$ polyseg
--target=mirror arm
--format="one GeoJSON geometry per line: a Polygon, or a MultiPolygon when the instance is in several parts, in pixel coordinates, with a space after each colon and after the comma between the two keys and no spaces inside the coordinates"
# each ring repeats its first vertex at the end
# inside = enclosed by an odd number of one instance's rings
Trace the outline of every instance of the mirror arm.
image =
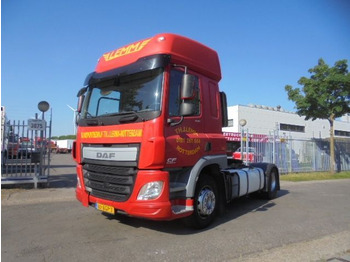
{"type": "Polygon", "coordinates": [[[182,123],[184,119],[184,116],[181,116],[180,120],[177,122],[173,122],[173,119],[167,119],[167,123],[172,127],[173,127],[182,123]]]}
{"type": "Polygon", "coordinates": [[[173,67],[179,67],[184,68],[184,73],[187,74],[188,67],[184,65],[173,64],[173,67]]]}

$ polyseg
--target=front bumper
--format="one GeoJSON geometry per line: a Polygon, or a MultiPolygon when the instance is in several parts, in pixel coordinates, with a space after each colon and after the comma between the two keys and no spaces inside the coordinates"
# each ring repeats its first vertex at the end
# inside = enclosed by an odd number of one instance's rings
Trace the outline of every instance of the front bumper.
{"type": "Polygon", "coordinates": [[[86,191],[84,183],[82,166],[78,165],[77,170],[78,178],[80,182],[77,186],[76,191],[76,197],[83,205],[87,207],[96,203],[107,205],[111,206],[115,208],[116,213],[125,214],[131,216],[155,220],[171,220],[190,215],[193,211],[192,204],[193,204],[191,200],[184,200],[182,201],[169,199],[169,173],[164,171],[156,170],[139,170],[138,172],[133,191],[128,200],[124,202],[118,202],[99,198],[90,194],[90,193],[86,191]],[[142,187],[146,184],[155,181],[163,181],[163,187],[161,193],[156,199],[150,200],[138,200],[137,197],[142,187]],[[179,213],[179,205],[181,210],[179,213]]]}

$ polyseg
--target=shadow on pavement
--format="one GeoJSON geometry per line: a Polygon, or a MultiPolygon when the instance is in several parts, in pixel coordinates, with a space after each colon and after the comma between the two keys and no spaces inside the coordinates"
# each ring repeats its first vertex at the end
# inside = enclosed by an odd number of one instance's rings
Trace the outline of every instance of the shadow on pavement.
{"type": "MultiPolygon", "coordinates": [[[[227,205],[224,214],[220,215],[209,227],[200,230],[186,227],[180,220],[166,221],[155,221],[121,215],[111,215],[104,213],[102,213],[107,219],[112,220],[116,220],[123,224],[134,228],[138,228],[142,227],[161,232],[170,234],[179,235],[197,234],[205,231],[214,229],[219,226],[251,212],[263,212],[267,211],[275,206],[276,204],[274,200],[270,200],[260,199],[256,197],[250,196],[234,199],[232,202],[227,205]]],[[[278,192],[278,198],[284,197],[285,195],[289,194],[289,190],[283,190],[283,189],[278,192]]]]}
{"type": "Polygon", "coordinates": [[[76,187],[77,182],[76,175],[77,174],[64,174],[60,175],[56,175],[50,176],[49,181],[49,188],[65,188],[76,187]]]}
{"type": "Polygon", "coordinates": [[[64,168],[74,168],[77,166],[73,164],[71,165],[51,165],[52,170],[53,169],[64,168]]]}

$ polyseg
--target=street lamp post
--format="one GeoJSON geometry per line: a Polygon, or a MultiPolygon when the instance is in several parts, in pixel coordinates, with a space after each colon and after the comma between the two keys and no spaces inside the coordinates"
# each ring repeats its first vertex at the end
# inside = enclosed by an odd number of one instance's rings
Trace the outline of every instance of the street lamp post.
{"type": "MultiPolygon", "coordinates": [[[[248,122],[244,119],[242,119],[239,122],[240,127],[241,125],[241,159],[243,162],[244,158],[244,150],[245,152],[244,147],[245,149],[244,144],[244,127],[247,123],[248,122]]],[[[248,154],[246,153],[247,158],[246,161],[248,161],[248,154]]],[[[248,137],[245,138],[248,139],[248,137]]],[[[247,144],[247,141],[246,142],[247,144]]]]}
{"type": "Polygon", "coordinates": [[[46,137],[46,124],[45,120],[44,113],[49,110],[50,106],[48,102],[44,101],[42,101],[38,103],[38,108],[42,113],[42,119],[45,124],[44,123],[44,128],[45,129],[41,130],[40,135],[41,146],[40,153],[40,161],[39,176],[42,176],[43,174],[43,170],[42,170],[44,151],[44,146],[46,143],[45,144],[43,140],[44,136],[44,131],[46,137]]]}

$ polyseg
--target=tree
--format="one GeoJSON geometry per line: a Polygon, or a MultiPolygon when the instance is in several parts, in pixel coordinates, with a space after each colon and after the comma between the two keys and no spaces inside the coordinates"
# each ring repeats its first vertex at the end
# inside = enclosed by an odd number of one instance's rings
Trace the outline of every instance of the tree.
{"type": "Polygon", "coordinates": [[[301,77],[298,82],[299,85],[303,86],[302,91],[298,88],[294,88],[286,84],[285,89],[288,94],[289,100],[295,102],[298,115],[305,116],[305,120],[326,119],[330,122],[330,171],[334,174],[334,162],[335,158],[334,149],[334,120],[350,112],[350,76],[348,69],[347,60],[340,60],[335,63],[334,67],[329,67],[321,57],[315,67],[308,70],[311,75],[310,79],[306,77],[301,77]]]}
{"type": "Polygon", "coordinates": [[[59,140],[72,139],[76,139],[76,135],[64,135],[60,136],[52,136],[51,139],[54,140],[59,140]]]}

